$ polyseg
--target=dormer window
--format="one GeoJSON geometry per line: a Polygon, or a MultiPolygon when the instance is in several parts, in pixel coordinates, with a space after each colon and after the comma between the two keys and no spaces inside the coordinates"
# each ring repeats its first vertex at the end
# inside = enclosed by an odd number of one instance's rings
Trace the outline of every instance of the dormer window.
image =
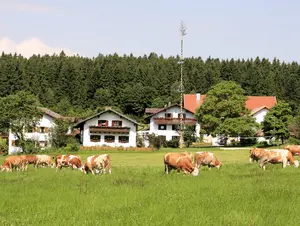
{"type": "Polygon", "coordinates": [[[108,126],[108,121],[106,120],[98,120],[98,126],[108,126]]]}
{"type": "Polygon", "coordinates": [[[165,113],[165,118],[171,118],[172,116],[172,114],[170,113],[165,113]]]}
{"type": "MultiPolygon", "coordinates": [[[[182,116],[183,120],[184,119],[186,118],[186,114],[183,113],[182,116]]],[[[178,118],[180,118],[180,112],[178,115],[178,118]]]]}
{"type": "Polygon", "coordinates": [[[113,120],[112,122],[112,126],[118,127],[122,127],[122,121],[117,120],[113,120]]]}

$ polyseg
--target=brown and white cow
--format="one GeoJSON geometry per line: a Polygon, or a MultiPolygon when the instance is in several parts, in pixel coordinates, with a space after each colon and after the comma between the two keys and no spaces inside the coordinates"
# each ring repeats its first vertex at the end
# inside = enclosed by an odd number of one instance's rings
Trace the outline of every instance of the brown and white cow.
{"type": "Polygon", "coordinates": [[[219,170],[222,165],[222,162],[219,161],[212,152],[208,152],[204,151],[206,152],[196,152],[195,155],[194,159],[195,165],[198,169],[202,166],[208,166],[209,169],[213,168],[211,167],[215,167],[219,170]]]}
{"type": "Polygon", "coordinates": [[[261,148],[251,148],[250,151],[249,161],[250,163],[255,161],[257,162],[266,154],[264,153],[269,151],[269,150],[261,148]]]}
{"type": "Polygon", "coordinates": [[[261,158],[260,167],[264,170],[265,170],[265,166],[268,162],[269,163],[275,164],[282,163],[282,168],[285,168],[288,162],[295,167],[299,167],[299,163],[298,160],[295,160],[292,154],[289,150],[281,149],[278,149],[274,150],[270,150],[265,152],[263,157],[261,158]]]}
{"type": "Polygon", "coordinates": [[[110,157],[108,154],[103,154],[101,155],[97,155],[89,156],[84,166],[84,172],[86,175],[89,171],[90,172],[94,175],[99,173],[106,173],[106,171],[110,174],[111,174],[111,170],[110,157]]]}
{"type": "Polygon", "coordinates": [[[24,156],[28,162],[28,164],[32,164],[35,165],[37,160],[37,157],[34,155],[26,155],[24,156]]]}
{"type": "Polygon", "coordinates": [[[63,167],[71,167],[73,169],[78,169],[82,171],[84,171],[84,166],[79,156],[77,155],[57,155],[55,159],[55,163],[57,170],[62,168],[63,167]]]}
{"type": "Polygon", "coordinates": [[[193,160],[193,154],[185,152],[186,153],[167,153],[164,157],[164,163],[166,175],[170,173],[172,169],[176,169],[178,174],[181,170],[186,174],[191,174],[194,176],[198,176],[198,172],[199,172],[198,168],[194,167],[192,160],[193,160]]]}
{"type": "Polygon", "coordinates": [[[51,156],[47,155],[36,155],[36,160],[34,164],[34,167],[37,168],[38,168],[39,165],[45,166],[44,165],[48,166],[52,168],[54,167],[54,164],[51,156]]]}
{"type": "Polygon", "coordinates": [[[289,150],[292,154],[294,156],[300,156],[300,145],[288,145],[284,147],[284,149],[289,150]]]}
{"type": "Polygon", "coordinates": [[[10,156],[6,158],[0,168],[1,171],[12,172],[13,168],[17,169],[15,170],[19,170],[23,171],[27,170],[28,162],[25,157],[26,156],[10,156]]]}

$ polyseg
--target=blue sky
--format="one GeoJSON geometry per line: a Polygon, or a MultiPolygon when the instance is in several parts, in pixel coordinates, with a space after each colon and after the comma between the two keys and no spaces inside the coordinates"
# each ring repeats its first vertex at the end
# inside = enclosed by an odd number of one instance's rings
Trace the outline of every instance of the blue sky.
{"type": "Polygon", "coordinates": [[[174,0],[153,0],[149,1],[137,0],[90,0],[86,1],[78,0],[0,0],[0,39],[6,37],[16,43],[33,38],[40,39],[46,46],[66,48],[72,51],[88,57],[96,56],[100,53],[105,54],[128,54],[141,55],[153,52],[166,56],[180,54],[180,42],[179,27],[181,19],[186,23],[188,33],[185,37],[184,55],[188,57],[193,56],[206,58],[210,56],[214,58],[253,58],[257,56],[271,59],[275,57],[285,62],[300,61],[300,1],[292,0],[281,1],[277,0],[226,0],[197,1],[188,0],[184,1],[174,0]]]}

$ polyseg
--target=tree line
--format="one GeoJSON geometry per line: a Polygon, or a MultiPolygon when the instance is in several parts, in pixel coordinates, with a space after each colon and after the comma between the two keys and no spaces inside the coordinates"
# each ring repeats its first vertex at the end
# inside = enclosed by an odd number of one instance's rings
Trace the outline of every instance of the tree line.
{"type": "MultiPolygon", "coordinates": [[[[49,108],[63,115],[70,116],[86,117],[104,106],[114,106],[118,108],[124,113],[140,119],[143,115],[146,107],[163,107],[170,102],[178,103],[180,99],[179,90],[180,73],[179,56],[165,57],[153,53],[139,57],[128,55],[120,56],[116,54],[104,56],[100,54],[93,58],[74,56],[68,57],[62,51],[59,55],[45,56],[35,55],[27,59],[22,56],[2,53],[0,60],[0,88],[2,97],[22,91],[30,93],[37,97],[41,105],[49,108]]],[[[209,58],[204,61],[201,57],[195,58],[185,58],[183,74],[184,88],[184,93],[207,93],[215,85],[222,81],[236,81],[245,91],[245,95],[274,95],[279,99],[288,102],[292,108],[294,116],[297,112],[300,101],[300,67],[297,62],[288,63],[282,62],[277,59],[270,60],[258,58],[254,59],[224,60],[209,58]]]]}

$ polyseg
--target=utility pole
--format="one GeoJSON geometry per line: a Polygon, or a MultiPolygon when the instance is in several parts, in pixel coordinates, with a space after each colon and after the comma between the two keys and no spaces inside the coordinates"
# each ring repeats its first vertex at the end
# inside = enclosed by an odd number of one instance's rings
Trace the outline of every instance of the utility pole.
{"type": "Polygon", "coordinates": [[[184,36],[187,34],[186,31],[187,30],[185,25],[184,24],[182,20],[180,25],[181,43],[181,54],[179,63],[180,65],[180,150],[182,150],[183,144],[183,137],[182,133],[183,127],[183,91],[184,93],[183,84],[183,62],[184,64],[183,55],[183,46],[184,36]]]}

